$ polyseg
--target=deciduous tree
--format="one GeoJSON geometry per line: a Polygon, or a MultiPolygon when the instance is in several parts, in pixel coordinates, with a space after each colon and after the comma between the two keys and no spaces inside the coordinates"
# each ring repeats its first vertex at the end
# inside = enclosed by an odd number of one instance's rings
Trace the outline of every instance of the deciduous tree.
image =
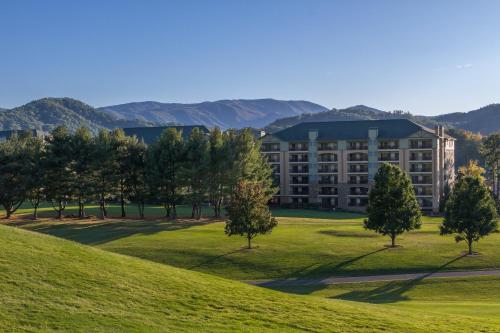
{"type": "Polygon", "coordinates": [[[397,166],[385,163],[380,165],[374,179],[375,182],[373,187],[370,191],[367,211],[368,217],[364,223],[365,228],[369,229],[381,234],[390,236],[392,248],[396,246],[396,236],[411,230],[420,228],[421,224],[421,211],[409,176],[397,166]]]}
{"type": "Polygon", "coordinates": [[[226,209],[228,213],[228,219],[225,227],[225,231],[228,236],[235,235],[246,236],[248,244],[248,249],[252,248],[251,242],[253,238],[260,234],[265,234],[271,232],[273,228],[277,226],[277,220],[272,216],[267,204],[272,196],[264,183],[241,180],[235,187],[228,205],[226,209]]]}

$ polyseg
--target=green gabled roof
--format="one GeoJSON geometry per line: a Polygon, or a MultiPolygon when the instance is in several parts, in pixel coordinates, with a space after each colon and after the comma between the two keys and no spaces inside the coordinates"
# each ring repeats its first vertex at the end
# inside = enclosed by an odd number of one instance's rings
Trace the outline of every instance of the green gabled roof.
{"type": "Polygon", "coordinates": [[[141,139],[147,144],[152,144],[156,142],[164,130],[170,128],[174,128],[177,130],[182,132],[182,136],[184,140],[188,139],[191,132],[194,128],[198,128],[205,133],[209,133],[209,130],[205,126],[201,125],[195,125],[191,126],[172,126],[150,127],[144,127],[126,128],[122,128],[127,136],[136,136],[140,141],[141,139]]]}
{"type": "Polygon", "coordinates": [[[405,138],[417,132],[422,130],[434,135],[434,131],[426,127],[405,119],[388,119],[386,120],[372,120],[350,121],[314,122],[304,122],[272,134],[275,137],[284,141],[307,141],[309,137],[309,131],[318,130],[318,136],[317,140],[321,141],[332,140],[368,140],[368,130],[372,128],[378,128],[378,139],[396,139],[405,138]]]}

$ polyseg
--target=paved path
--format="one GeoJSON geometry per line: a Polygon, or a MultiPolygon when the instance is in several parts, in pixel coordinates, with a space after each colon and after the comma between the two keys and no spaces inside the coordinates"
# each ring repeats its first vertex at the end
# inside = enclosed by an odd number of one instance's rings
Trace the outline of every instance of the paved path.
{"type": "Polygon", "coordinates": [[[500,275],[500,270],[478,270],[474,271],[453,271],[447,272],[425,273],[396,274],[388,275],[359,276],[353,277],[335,277],[319,279],[297,279],[257,281],[246,281],[247,283],[255,285],[267,287],[292,286],[304,286],[327,285],[347,283],[368,282],[386,281],[407,280],[411,280],[429,278],[452,277],[483,276],[489,276],[500,275]]]}

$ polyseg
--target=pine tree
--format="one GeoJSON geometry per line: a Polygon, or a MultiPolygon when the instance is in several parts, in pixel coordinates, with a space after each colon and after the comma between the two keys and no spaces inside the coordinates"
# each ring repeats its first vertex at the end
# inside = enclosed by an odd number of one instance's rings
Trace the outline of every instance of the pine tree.
{"type": "Polygon", "coordinates": [[[144,212],[145,202],[148,196],[149,192],[147,184],[147,168],[148,164],[147,157],[147,148],[143,141],[138,141],[136,137],[131,137],[127,142],[127,153],[124,161],[123,162],[126,166],[124,176],[125,192],[128,199],[137,205],[140,218],[144,218],[144,212]]]}
{"type": "Polygon", "coordinates": [[[410,178],[397,166],[385,163],[380,165],[374,180],[375,182],[373,187],[370,191],[367,211],[368,217],[364,223],[365,228],[369,229],[381,234],[390,236],[391,240],[391,246],[395,247],[396,236],[408,231],[415,229],[419,229],[421,225],[420,219],[421,213],[410,178]]]}
{"type": "Polygon", "coordinates": [[[493,192],[497,201],[497,204],[500,204],[500,181],[499,177],[500,173],[500,133],[494,133],[483,139],[480,149],[481,154],[483,157],[487,166],[490,170],[491,174],[491,181],[493,192]]]}
{"type": "Polygon", "coordinates": [[[208,180],[208,193],[209,199],[214,211],[214,217],[220,217],[222,204],[225,196],[225,190],[227,174],[230,165],[226,151],[227,146],[224,144],[225,136],[217,127],[210,132],[209,141],[209,157],[208,180]]]}
{"type": "Polygon", "coordinates": [[[79,218],[83,218],[86,216],[85,209],[85,204],[88,199],[92,195],[93,191],[92,175],[93,153],[94,146],[92,136],[90,132],[87,128],[81,127],[75,131],[71,139],[73,163],[72,165],[73,173],[73,181],[74,195],[78,204],[78,214],[79,218]]]}
{"type": "Polygon", "coordinates": [[[27,197],[33,208],[33,217],[36,221],[38,217],[38,208],[41,202],[44,198],[44,185],[45,171],[43,162],[44,154],[44,146],[42,138],[35,136],[29,136],[28,141],[26,146],[28,157],[26,166],[28,170],[26,174],[28,185],[27,197]]]}

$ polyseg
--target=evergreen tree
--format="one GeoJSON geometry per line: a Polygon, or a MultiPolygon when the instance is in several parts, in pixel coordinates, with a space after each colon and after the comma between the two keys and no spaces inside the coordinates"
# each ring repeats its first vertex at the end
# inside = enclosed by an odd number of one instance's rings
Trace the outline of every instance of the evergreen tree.
{"type": "Polygon", "coordinates": [[[277,224],[277,220],[272,216],[267,204],[273,193],[269,191],[264,183],[246,181],[242,180],[235,187],[228,206],[226,207],[229,217],[226,223],[225,232],[228,236],[237,235],[246,236],[248,244],[248,249],[252,248],[251,242],[257,235],[269,233],[277,224]]]}
{"type": "Polygon", "coordinates": [[[74,183],[74,176],[72,168],[72,151],[71,136],[68,131],[64,126],[59,126],[52,131],[50,135],[46,138],[46,152],[43,164],[45,171],[44,187],[46,199],[51,203],[53,208],[56,212],[58,218],[62,218],[62,215],[66,207],[67,203],[72,197],[72,191],[74,183]]]}
{"type": "Polygon", "coordinates": [[[495,203],[490,191],[486,185],[483,177],[474,169],[463,169],[460,173],[445,208],[445,217],[440,229],[441,235],[456,234],[455,240],[458,242],[464,240],[467,242],[469,255],[473,253],[472,248],[473,242],[479,241],[479,239],[497,231],[496,212],[495,203]]]}
{"type": "Polygon", "coordinates": [[[201,216],[202,204],[206,197],[208,186],[209,169],[210,155],[209,157],[210,148],[209,143],[203,132],[197,128],[194,128],[191,132],[188,140],[185,145],[185,163],[183,169],[183,174],[188,190],[187,197],[192,206],[192,218],[200,219],[201,216]]]}
{"type": "Polygon", "coordinates": [[[381,164],[375,177],[375,182],[373,187],[370,191],[367,211],[368,217],[364,222],[365,228],[372,230],[383,235],[389,235],[391,239],[391,246],[395,247],[396,236],[401,234],[406,231],[420,228],[421,224],[420,220],[421,212],[414,191],[411,181],[408,175],[397,166],[385,163],[381,164]]]}
{"type": "Polygon", "coordinates": [[[184,143],[182,139],[181,133],[174,128],[167,128],[161,135],[157,142],[149,149],[150,171],[149,183],[155,198],[164,206],[166,213],[166,217],[175,219],[177,216],[176,207],[181,199],[183,181],[182,176],[181,168],[184,162],[184,143]]]}
{"type": "Polygon", "coordinates": [[[82,127],[77,129],[71,139],[72,147],[72,152],[73,162],[72,166],[73,172],[73,182],[74,194],[78,204],[78,214],[79,218],[83,218],[86,216],[85,209],[85,203],[90,198],[93,193],[92,171],[93,157],[93,150],[94,148],[92,136],[90,132],[87,128],[82,127]]]}
{"type": "Polygon", "coordinates": [[[27,197],[33,208],[33,217],[36,221],[38,217],[38,208],[41,202],[44,198],[44,186],[45,172],[43,160],[44,156],[44,145],[43,141],[40,137],[32,136],[30,135],[26,146],[28,157],[26,166],[28,170],[26,174],[28,185],[27,197]]]}
{"type": "Polygon", "coordinates": [[[26,138],[22,138],[15,136],[7,140],[0,143],[0,202],[6,212],[6,218],[9,219],[13,213],[17,210],[27,197],[29,181],[29,170],[27,167],[29,161],[29,157],[27,151],[26,138]]]}
{"type": "Polygon", "coordinates": [[[119,198],[121,210],[121,217],[126,217],[125,205],[126,203],[126,186],[125,182],[126,182],[127,171],[128,165],[127,165],[129,154],[128,150],[130,137],[127,137],[122,129],[118,129],[113,131],[112,139],[113,145],[113,152],[115,161],[117,166],[116,173],[117,182],[118,184],[119,198]]]}
{"type": "Polygon", "coordinates": [[[124,173],[125,185],[125,191],[127,198],[137,205],[140,218],[144,218],[144,212],[145,202],[148,195],[147,176],[147,167],[148,163],[147,158],[147,148],[143,141],[138,141],[136,137],[131,137],[127,142],[127,152],[124,164],[127,166],[124,173]]]}
{"type": "Polygon", "coordinates": [[[491,174],[491,181],[493,192],[497,201],[497,205],[500,201],[500,181],[499,177],[500,173],[500,132],[496,132],[483,139],[480,149],[480,151],[491,174]]]}
{"type": "Polygon", "coordinates": [[[107,202],[115,192],[117,181],[117,165],[113,148],[114,148],[113,135],[115,135],[107,130],[101,129],[93,141],[93,152],[91,170],[92,170],[93,186],[95,190],[95,195],[100,207],[100,216],[103,220],[108,216],[107,211],[107,202]]]}
{"type": "Polygon", "coordinates": [[[214,211],[214,217],[220,217],[221,213],[221,209],[225,194],[225,190],[228,168],[230,165],[226,151],[227,146],[224,143],[225,136],[217,127],[210,132],[209,141],[209,157],[208,180],[208,193],[209,199],[214,211]]]}

